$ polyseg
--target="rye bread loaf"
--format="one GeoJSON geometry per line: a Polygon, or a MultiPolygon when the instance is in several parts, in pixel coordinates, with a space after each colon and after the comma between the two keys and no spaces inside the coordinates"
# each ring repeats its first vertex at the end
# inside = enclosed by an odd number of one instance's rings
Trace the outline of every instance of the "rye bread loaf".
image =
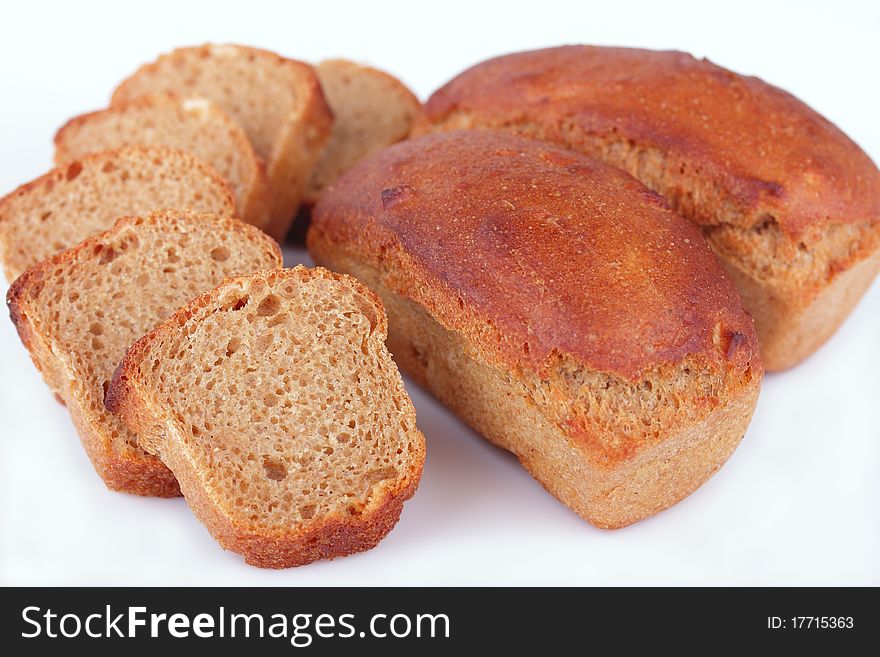
{"type": "Polygon", "coordinates": [[[753,325],[734,289],[696,227],[669,210],[660,197],[620,170],[559,147],[502,133],[465,130],[404,141],[364,160],[328,188],[314,210],[307,244],[315,262],[358,277],[383,298],[390,319],[389,346],[399,365],[493,443],[513,452],[543,486],[585,519],[601,527],[621,527],[662,510],[690,494],[722,465],[742,438],[753,412],[763,372],[753,325]]]}
{"type": "Polygon", "coordinates": [[[129,101],[140,96],[171,92],[183,97],[202,97],[212,100],[243,127],[257,152],[266,162],[271,200],[270,221],[266,232],[282,242],[296,213],[309,176],[329,136],[333,120],[313,68],[305,63],[289,59],[268,51],[236,45],[207,45],[177,49],[142,67],[118,86],[113,94],[112,104],[129,101]]]}
{"type": "Polygon", "coordinates": [[[131,347],[115,374],[106,397],[107,407],[122,416],[139,437],[140,446],[159,456],[174,473],[191,508],[223,547],[243,554],[248,564],[281,569],[369,549],[378,543],[398,521],[403,504],[416,490],[424,462],[424,440],[415,423],[415,411],[385,344],[388,324],[379,298],[354,279],[320,269],[297,267],[228,280],[216,289],[197,298],[131,347]]]}
{"type": "Polygon", "coordinates": [[[867,155],[840,130],[795,97],[756,78],[741,76],[685,53],[582,46],[571,46],[507,55],[478,64],[452,80],[430,97],[417,132],[468,128],[503,129],[554,142],[621,167],[666,198],[674,209],[698,225],[737,286],[747,309],[754,315],[765,366],[773,371],[793,366],[822,345],[851,311],[880,268],[880,172],[867,155]]]}
{"type": "Polygon", "coordinates": [[[96,151],[117,149],[129,145],[163,145],[186,151],[212,166],[233,187],[239,216],[246,221],[262,229],[267,228],[269,204],[265,165],[255,151],[243,129],[215,104],[203,99],[181,99],[166,95],[157,95],[117,104],[110,108],[72,118],[55,135],[55,164],[63,165],[96,151]]]}
{"type": "Polygon", "coordinates": [[[66,405],[94,467],[110,489],[143,495],[174,496],[180,493],[174,476],[157,458],[137,447],[136,438],[119,419],[107,412],[102,401],[113,372],[130,345],[183,304],[230,276],[282,265],[278,245],[261,231],[236,219],[198,213],[178,211],[154,214],[143,218],[121,217],[110,230],[93,236],[78,245],[40,262],[12,283],[7,295],[10,315],[26,348],[49,386],[66,405]]]}
{"type": "Polygon", "coordinates": [[[123,148],[119,150],[95,153],[56,168],[0,199],[0,255],[7,278],[12,281],[33,265],[51,255],[77,244],[91,235],[109,229],[120,216],[145,214],[166,209],[188,209],[229,217],[235,217],[235,201],[230,187],[212,168],[184,152],[160,146],[123,148]]]}
{"type": "Polygon", "coordinates": [[[420,103],[413,93],[398,79],[380,70],[345,60],[326,60],[315,67],[323,91],[334,117],[333,128],[324,150],[310,177],[303,200],[305,204],[313,205],[325,187],[366,155],[407,137],[420,108],[420,103]]]}

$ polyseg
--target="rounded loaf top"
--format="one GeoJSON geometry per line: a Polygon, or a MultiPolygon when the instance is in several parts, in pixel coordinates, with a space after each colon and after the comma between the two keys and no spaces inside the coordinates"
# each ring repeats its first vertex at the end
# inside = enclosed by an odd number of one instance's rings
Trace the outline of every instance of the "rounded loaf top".
{"type": "Polygon", "coordinates": [[[591,158],[546,143],[488,131],[458,131],[426,136],[392,146],[362,161],[328,188],[315,208],[308,245],[342,250],[381,269],[386,285],[425,306],[445,327],[462,333],[482,351],[513,366],[543,372],[564,356],[594,369],[634,378],[647,368],[697,355],[712,367],[759,367],[753,323],[697,228],[668,209],[661,198],[625,173],[591,158]]]}
{"type": "Polygon", "coordinates": [[[436,92],[426,104],[424,123],[441,123],[457,116],[473,116],[480,122],[532,129],[537,126],[554,141],[602,140],[599,150],[617,141],[628,147],[660,149],[674,175],[702,177],[718,190],[703,187],[697,196],[709,197],[703,206],[699,197],[689,200],[697,207],[693,219],[702,224],[724,222],[749,227],[772,218],[786,231],[796,233],[817,221],[868,222],[880,219],[880,172],[868,156],[836,126],[793,96],[757,78],[742,76],[682,52],[584,46],[566,46],[501,56],[469,68],[436,92]]]}

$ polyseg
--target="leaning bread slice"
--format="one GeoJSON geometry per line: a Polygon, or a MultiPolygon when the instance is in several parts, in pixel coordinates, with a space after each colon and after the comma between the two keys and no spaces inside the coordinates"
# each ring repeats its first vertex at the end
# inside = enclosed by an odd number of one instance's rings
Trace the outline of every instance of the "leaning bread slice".
{"type": "Polygon", "coordinates": [[[140,96],[168,92],[187,97],[205,97],[215,102],[244,128],[258,153],[267,163],[271,197],[271,222],[267,231],[281,242],[298,207],[307,179],[319,156],[330,133],[332,117],[313,69],[307,64],[285,58],[268,51],[234,45],[209,45],[177,49],[142,67],[118,86],[113,95],[113,104],[128,101],[140,96]]]}
{"type": "Polygon", "coordinates": [[[204,99],[181,99],[166,95],[157,95],[119,104],[107,109],[82,115],[71,120],[59,130],[55,137],[55,163],[62,165],[95,151],[115,149],[134,144],[146,145],[159,144],[187,151],[215,168],[220,175],[227,180],[234,190],[239,217],[264,230],[268,225],[268,187],[264,165],[241,127],[217,106],[204,99]]]}
{"type": "Polygon", "coordinates": [[[416,490],[424,462],[424,440],[415,423],[415,412],[386,346],[387,320],[380,300],[357,280],[322,269],[297,267],[233,279],[196,299],[131,347],[115,374],[106,398],[107,407],[123,417],[147,451],[158,454],[175,475],[194,512],[224,548],[243,554],[247,562],[260,567],[284,568],[370,549],[397,523],[403,504],[416,490]]]}
{"type": "Polygon", "coordinates": [[[324,188],[366,155],[406,138],[420,109],[420,103],[413,93],[399,80],[383,71],[344,60],[328,60],[317,65],[316,71],[326,98],[334,115],[334,124],[329,140],[309,180],[304,199],[305,203],[314,204],[324,188]]]}
{"type": "Polygon", "coordinates": [[[145,495],[172,496],[180,494],[175,477],[160,461],[137,446],[136,439],[120,420],[106,411],[102,401],[115,368],[130,345],[183,304],[230,276],[280,266],[281,260],[277,244],[258,229],[231,218],[221,218],[214,215],[175,211],[139,218],[123,217],[109,230],[37,264],[14,282],[7,296],[11,317],[26,348],[51,389],[65,402],[93,465],[110,489],[145,495]]]}
{"type": "Polygon", "coordinates": [[[189,209],[230,217],[235,216],[235,201],[230,187],[213,168],[187,153],[161,146],[133,146],[114,151],[95,153],[56,168],[37,179],[20,187],[0,201],[0,255],[7,278],[12,281],[33,265],[51,255],[77,244],[91,235],[109,229],[119,216],[142,215],[165,209],[189,209]]]}

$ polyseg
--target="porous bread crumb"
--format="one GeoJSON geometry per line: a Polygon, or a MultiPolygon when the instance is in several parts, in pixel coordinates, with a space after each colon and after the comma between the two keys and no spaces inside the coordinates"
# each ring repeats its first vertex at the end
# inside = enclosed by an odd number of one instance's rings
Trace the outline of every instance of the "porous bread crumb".
{"type": "Polygon", "coordinates": [[[235,202],[230,188],[213,168],[183,152],[161,146],[141,147],[137,146],[89,155],[56,168],[39,178],[22,186],[0,201],[0,255],[7,278],[12,281],[30,267],[52,254],[75,245],[91,235],[110,228],[118,217],[126,215],[141,215],[165,209],[188,209],[229,217],[235,216],[235,202]]]}
{"type": "Polygon", "coordinates": [[[207,45],[177,49],[142,67],[119,85],[113,93],[112,104],[129,101],[141,96],[162,93],[210,99],[225,111],[244,129],[257,152],[266,163],[270,196],[270,222],[265,230],[279,241],[283,239],[295,215],[309,175],[319,156],[329,135],[333,118],[312,67],[302,62],[289,59],[268,51],[236,45],[207,45]]]}
{"type": "Polygon", "coordinates": [[[162,94],[142,97],[128,103],[119,103],[110,108],[76,117],[63,126],[55,136],[55,159],[57,164],[62,165],[96,151],[116,149],[131,145],[163,145],[189,152],[199,159],[211,165],[233,188],[239,215],[244,220],[262,229],[268,225],[269,202],[265,167],[242,128],[217,106],[205,99],[182,99],[162,94]]]}
{"type": "Polygon", "coordinates": [[[386,321],[381,301],[355,280],[322,270],[295,269],[279,270],[231,280],[197,299],[131,348],[111,385],[107,403],[140,433],[140,443],[172,468],[194,510],[224,547],[243,553],[248,563],[282,568],[372,547],[396,521],[402,503],[416,488],[424,458],[423,438],[415,424],[415,412],[385,345],[386,321]],[[347,527],[348,539],[339,545],[323,544],[325,528],[337,521],[347,527]]]}
{"type": "Polygon", "coordinates": [[[267,235],[237,220],[204,214],[177,211],[153,214],[143,218],[123,217],[112,228],[42,262],[14,282],[6,298],[20,337],[49,385],[67,404],[93,465],[111,489],[146,495],[179,495],[175,478],[158,460],[138,447],[135,436],[104,408],[104,397],[115,369],[131,343],[192,298],[220,283],[226,277],[281,265],[279,248],[267,235]]]}

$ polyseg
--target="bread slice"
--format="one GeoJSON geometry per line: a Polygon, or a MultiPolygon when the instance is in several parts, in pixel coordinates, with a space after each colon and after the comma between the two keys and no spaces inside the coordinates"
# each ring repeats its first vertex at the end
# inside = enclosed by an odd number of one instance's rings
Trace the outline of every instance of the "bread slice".
{"type": "Polygon", "coordinates": [[[14,282],[6,295],[11,317],[23,342],[48,385],[67,406],[94,467],[110,489],[143,495],[172,496],[180,494],[175,477],[160,461],[137,446],[136,439],[120,420],[106,411],[102,400],[115,368],[130,345],[184,303],[221,282],[225,277],[281,265],[279,247],[263,232],[236,219],[181,211],[157,213],[143,218],[121,217],[112,228],[37,264],[14,282]]]}
{"type": "Polygon", "coordinates": [[[420,103],[413,93],[398,79],[382,71],[345,60],[327,60],[316,66],[316,72],[335,119],[329,140],[309,180],[304,199],[305,203],[314,204],[324,188],[366,155],[406,138],[420,109],[420,103]]]}
{"type": "Polygon", "coordinates": [[[142,67],[118,86],[113,95],[113,104],[128,101],[140,96],[168,92],[187,97],[205,97],[215,102],[244,128],[259,155],[266,161],[271,195],[271,222],[267,230],[276,239],[282,241],[298,208],[307,179],[319,156],[330,133],[332,117],[313,69],[307,64],[285,58],[268,51],[234,45],[208,45],[177,49],[142,67]]]}
{"type": "Polygon", "coordinates": [[[224,548],[243,554],[247,563],[261,567],[284,568],[370,549],[397,523],[404,502],[416,491],[425,456],[423,436],[415,425],[415,412],[386,346],[387,322],[381,301],[357,280],[319,268],[296,267],[233,279],[196,299],[132,346],[114,375],[106,399],[107,407],[120,415],[139,436],[140,445],[159,456],[174,473],[194,512],[224,548]]]}
{"type": "Polygon", "coordinates": [[[118,217],[125,215],[141,215],[165,209],[189,209],[230,217],[235,216],[235,203],[231,189],[212,167],[184,152],[161,146],[142,147],[136,146],[114,151],[95,153],[56,168],[37,179],[20,187],[0,201],[0,255],[7,278],[12,281],[36,263],[57,252],[75,245],[91,235],[109,229],[118,217]]]}
{"type": "Polygon", "coordinates": [[[97,150],[110,150],[134,144],[160,144],[187,151],[215,168],[231,185],[234,191],[239,214],[244,220],[262,229],[267,227],[269,215],[268,187],[264,165],[241,127],[213,103],[203,99],[180,99],[166,95],[138,98],[131,103],[120,103],[108,109],[83,115],[70,120],[55,136],[55,163],[62,165],[97,150]]]}

